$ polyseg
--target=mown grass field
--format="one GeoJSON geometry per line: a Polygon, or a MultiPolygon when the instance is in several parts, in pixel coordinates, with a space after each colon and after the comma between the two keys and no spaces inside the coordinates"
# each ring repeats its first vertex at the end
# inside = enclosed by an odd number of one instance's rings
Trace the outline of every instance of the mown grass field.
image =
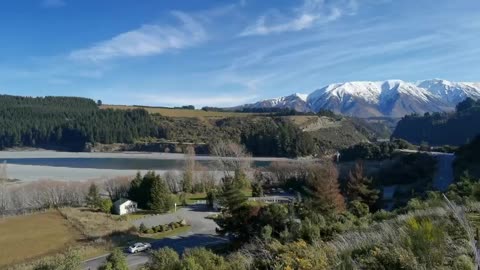
{"type": "Polygon", "coordinates": [[[69,246],[73,245],[82,238],[79,232],[75,229],[57,212],[53,210],[43,213],[33,214],[24,216],[10,217],[0,219],[0,269],[4,269],[5,266],[22,262],[42,256],[63,251],[69,246]]]}
{"type": "Polygon", "coordinates": [[[153,114],[158,113],[164,116],[171,117],[196,118],[200,117],[213,118],[236,117],[242,117],[254,115],[251,113],[227,112],[204,111],[202,110],[177,109],[171,108],[148,107],[138,106],[114,105],[102,105],[101,108],[104,109],[117,109],[121,110],[136,109],[144,109],[153,114]]]}

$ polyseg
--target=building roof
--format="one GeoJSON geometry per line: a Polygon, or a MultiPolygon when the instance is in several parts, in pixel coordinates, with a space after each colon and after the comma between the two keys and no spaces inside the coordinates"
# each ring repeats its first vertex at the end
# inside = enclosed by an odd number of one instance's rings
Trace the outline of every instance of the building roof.
{"type": "Polygon", "coordinates": [[[114,206],[117,207],[129,201],[134,202],[130,200],[125,198],[121,198],[119,199],[118,200],[114,202],[114,206]]]}

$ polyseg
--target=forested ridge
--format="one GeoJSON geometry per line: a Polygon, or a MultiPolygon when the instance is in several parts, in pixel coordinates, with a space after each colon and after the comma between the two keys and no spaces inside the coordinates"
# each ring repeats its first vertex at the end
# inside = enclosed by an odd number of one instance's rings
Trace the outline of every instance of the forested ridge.
{"type": "Polygon", "coordinates": [[[100,108],[96,102],[90,99],[75,97],[25,97],[0,95],[0,149],[12,147],[36,147],[74,151],[83,151],[89,149],[88,145],[99,146],[121,143],[134,146],[141,146],[156,142],[160,145],[153,151],[170,151],[183,152],[184,145],[195,144],[206,148],[220,140],[227,140],[242,144],[253,156],[297,157],[301,156],[320,155],[361,142],[373,139],[379,133],[367,123],[356,122],[351,119],[333,115],[326,116],[322,114],[303,116],[262,115],[224,116],[209,118],[168,117],[157,113],[150,114],[146,109],[137,108],[122,110],[100,108]]]}
{"type": "Polygon", "coordinates": [[[117,142],[132,143],[136,138],[148,136],[156,136],[157,132],[155,125],[147,112],[143,110],[130,110],[126,111],[108,110],[100,110],[95,102],[89,99],[72,97],[22,97],[3,95],[0,98],[0,149],[19,146],[58,146],[70,150],[82,151],[87,142],[113,143],[117,142]]]}
{"type": "Polygon", "coordinates": [[[454,113],[427,113],[422,116],[418,115],[409,115],[404,117],[398,124],[391,137],[404,139],[415,144],[427,143],[431,145],[453,145],[458,146],[467,143],[475,138],[480,132],[480,101],[476,101],[470,98],[458,104],[454,113]]]}

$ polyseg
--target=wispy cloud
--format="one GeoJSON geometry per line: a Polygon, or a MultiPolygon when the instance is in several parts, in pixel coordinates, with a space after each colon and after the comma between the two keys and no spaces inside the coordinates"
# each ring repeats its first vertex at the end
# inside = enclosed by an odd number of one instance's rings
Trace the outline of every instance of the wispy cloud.
{"type": "Polygon", "coordinates": [[[261,16],[254,24],[249,26],[240,33],[240,36],[265,35],[277,33],[299,31],[307,29],[319,24],[323,24],[334,21],[345,15],[350,15],[355,13],[358,7],[357,0],[337,0],[333,5],[324,0],[305,0],[303,5],[293,10],[290,15],[278,14],[278,12],[274,12],[273,14],[261,16]]]}
{"type": "Polygon", "coordinates": [[[43,0],[42,2],[42,6],[44,7],[51,8],[55,8],[62,7],[66,5],[66,2],[63,0],[43,0]]]}
{"type": "Polygon", "coordinates": [[[171,12],[179,20],[180,24],[176,26],[172,26],[153,24],[144,25],[137,29],[120,34],[108,40],[100,42],[88,48],[74,51],[70,53],[69,57],[75,60],[98,61],[109,60],[117,58],[134,57],[157,55],[173,49],[180,49],[192,46],[207,40],[207,34],[205,29],[197,20],[183,12],[171,12]]]}

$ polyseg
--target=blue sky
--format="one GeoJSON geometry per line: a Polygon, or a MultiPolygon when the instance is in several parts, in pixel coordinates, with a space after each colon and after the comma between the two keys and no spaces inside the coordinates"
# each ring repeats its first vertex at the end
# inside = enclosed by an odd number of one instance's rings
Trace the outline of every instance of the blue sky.
{"type": "Polygon", "coordinates": [[[327,84],[341,81],[400,79],[411,81],[434,78],[440,78],[456,81],[480,81],[480,1],[476,0],[274,0],[238,0],[234,1],[206,0],[161,1],[155,0],[8,0],[0,2],[0,93],[33,96],[56,95],[81,96],[102,100],[106,103],[119,104],[222,106],[229,106],[296,93],[308,93],[327,84]]]}

